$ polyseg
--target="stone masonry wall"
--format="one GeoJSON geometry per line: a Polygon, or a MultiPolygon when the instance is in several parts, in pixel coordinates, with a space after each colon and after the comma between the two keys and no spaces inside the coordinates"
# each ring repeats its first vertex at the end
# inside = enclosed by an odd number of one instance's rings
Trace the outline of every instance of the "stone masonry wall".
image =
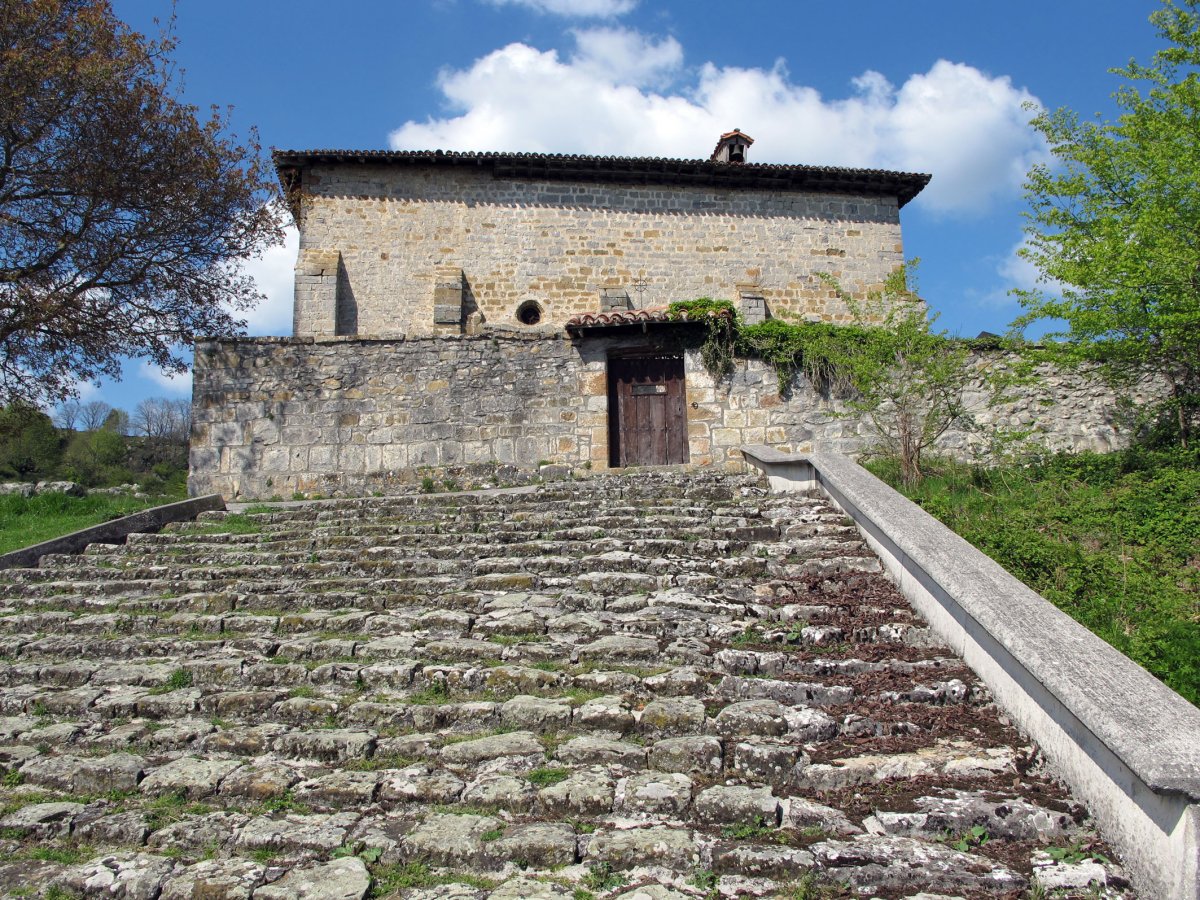
{"type": "Polygon", "coordinates": [[[904,260],[896,198],[659,185],[630,185],[501,179],[481,170],[364,166],[317,166],[305,173],[300,217],[301,247],[296,269],[295,336],[435,334],[460,332],[459,323],[445,318],[450,303],[460,305],[463,324],[474,314],[490,325],[517,325],[517,307],[531,300],[541,306],[544,324],[561,327],[571,315],[599,311],[603,289],[626,291],[632,307],[643,308],[705,296],[737,301],[741,292],[762,295],[772,315],[791,313],[827,321],[849,321],[850,313],[815,272],[830,272],[853,294],[878,286],[904,260]]]}
{"type": "MultiPolygon", "coordinates": [[[[792,452],[821,447],[854,454],[872,442],[868,423],[838,414],[838,408],[798,379],[788,400],[781,399],[774,370],[758,361],[740,362],[733,378],[717,383],[703,368],[697,351],[684,349],[677,334],[574,340],[553,329],[514,330],[481,335],[388,340],[280,338],[203,341],[196,346],[190,493],[220,492],[228,498],[288,496],[295,492],[361,494],[392,489],[420,467],[493,462],[532,467],[543,461],[600,469],[608,467],[607,356],[652,346],[684,352],[690,462],[740,469],[740,445],[764,442],[792,452]]],[[[988,426],[1032,429],[1040,442],[1057,449],[1110,449],[1122,444],[1116,401],[1107,389],[1083,376],[1046,373],[1041,385],[1005,406],[978,412],[988,426]]],[[[965,457],[984,439],[979,434],[948,434],[947,445],[965,457]]]]}

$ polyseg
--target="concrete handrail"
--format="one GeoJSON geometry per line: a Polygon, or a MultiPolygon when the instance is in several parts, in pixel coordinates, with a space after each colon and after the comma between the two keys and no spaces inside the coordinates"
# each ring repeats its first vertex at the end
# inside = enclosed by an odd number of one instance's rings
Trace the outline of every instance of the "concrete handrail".
{"type": "Polygon", "coordinates": [[[226,509],[221,494],[211,494],[143,510],[86,528],[37,544],[0,555],[0,569],[36,566],[42,557],[49,554],[78,553],[93,543],[119,544],[124,542],[129,534],[139,532],[156,532],[168,523],[194,519],[200,512],[226,509]]]}
{"type": "Polygon", "coordinates": [[[741,448],[748,462],[768,476],[774,491],[823,491],[855,522],[905,596],[990,688],[997,700],[1045,754],[1089,808],[1147,896],[1199,900],[1200,889],[1200,710],[1005,571],[1001,566],[854,462],[834,453],[786,454],[760,444],[741,448]]]}

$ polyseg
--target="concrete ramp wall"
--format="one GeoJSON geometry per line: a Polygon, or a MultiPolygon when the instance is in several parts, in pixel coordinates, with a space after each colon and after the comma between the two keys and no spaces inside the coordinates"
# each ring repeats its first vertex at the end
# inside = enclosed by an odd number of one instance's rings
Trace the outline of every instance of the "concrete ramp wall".
{"type": "Polygon", "coordinates": [[[785,454],[759,444],[741,448],[749,464],[767,475],[774,491],[822,491],[853,519],[907,599],[987,684],[1000,704],[1041,749],[1079,799],[1087,804],[1109,842],[1118,850],[1144,897],[1200,900],[1200,710],[1009,574],[1002,567],[855,463],[835,453],[785,454]]]}

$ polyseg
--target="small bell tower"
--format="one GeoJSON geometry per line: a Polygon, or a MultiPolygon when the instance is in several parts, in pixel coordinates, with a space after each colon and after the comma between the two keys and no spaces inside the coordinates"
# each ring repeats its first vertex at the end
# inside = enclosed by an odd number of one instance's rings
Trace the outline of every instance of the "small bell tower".
{"type": "Polygon", "coordinates": [[[735,127],[732,131],[722,134],[711,156],[710,161],[739,164],[746,162],[746,153],[749,147],[755,140],[735,127]]]}

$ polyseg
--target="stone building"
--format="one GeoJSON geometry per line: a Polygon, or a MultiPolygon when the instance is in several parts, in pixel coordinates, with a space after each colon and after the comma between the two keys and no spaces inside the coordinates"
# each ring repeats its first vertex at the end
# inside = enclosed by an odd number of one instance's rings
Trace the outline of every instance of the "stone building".
{"type": "Polygon", "coordinates": [[[803,388],[782,400],[772,369],[746,362],[729,382],[714,383],[694,351],[696,326],[668,320],[667,303],[704,297],[732,300],[750,323],[771,316],[842,322],[852,313],[818,273],[828,273],[853,294],[865,297],[904,261],[899,212],[929,182],[926,174],[745,162],[751,139],[736,129],[722,136],[709,160],[500,153],[349,151],[280,151],[274,159],[300,232],[292,338],[201,339],[196,347],[191,490],[237,496],[383,490],[422,467],[491,462],[530,467],[542,462],[603,467],[684,463],[735,464],[743,443],[773,443],[792,450],[819,441],[849,449],[862,445],[862,424],[824,415],[821,400],[803,388]]]}
{"type": "Polygon", "coordinates": [[[903,259],[899,210],[927,184],[929,176],[791,165],[759,165],[727,160],[730,153],[750,141],[738,130],[723,136],[711,160],[636,159],[528,154],[417,152],[277,152],[274,158],[302,235],[296,274],[295,337],[453,335],[495,325],[563,327],[574,317],[611,309],[640,309],[703,296],[740,299],[756,315],[794,313],[838,322],[850,314],[815,273],[829,271],[853,291],[880,284],[903,259]]]}

